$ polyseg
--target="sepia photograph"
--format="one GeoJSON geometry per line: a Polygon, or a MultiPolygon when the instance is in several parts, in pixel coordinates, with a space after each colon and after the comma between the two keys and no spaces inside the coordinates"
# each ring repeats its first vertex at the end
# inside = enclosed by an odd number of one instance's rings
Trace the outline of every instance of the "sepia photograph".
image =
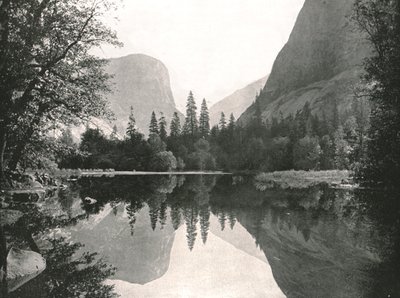
{"type": "Polygon", "coordinates": [[[400,0],[0,0],[0,298],[381,298],[400,298],[400,0]]]}

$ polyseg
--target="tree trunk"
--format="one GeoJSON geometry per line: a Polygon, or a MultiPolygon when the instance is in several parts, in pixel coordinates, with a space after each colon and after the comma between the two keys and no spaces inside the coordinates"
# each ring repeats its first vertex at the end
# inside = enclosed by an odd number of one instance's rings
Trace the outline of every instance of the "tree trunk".
{"type": "MultiPolygon", "coordinates": [[[[7,54],[8,50],[9,28],[9,18],[10,0],[2,0],[0,6],[0,93],[2,97],[5,93],[6,94],[4,86],[6,81],[8,56],[7,54]]],[[[2,111],[0,115],[0,185],[6,184],[5,169],[5,164],[4,157],[6,145],[6,119],[7,115],[5,111],[8,101],[1,98],[2,106],[2,111]]]]}
{"type": "Polygon", "coordinates": [[[9,20],[9,16],[10,0],[2,0],[0,6],[0,72],[2,72],[5,67],[5,65],[7,61],[7,55],[4,54],[8,51],[8,42],[9,28],[8,24],[9,20]]]}
{"type": "Polygon", "coordinates": [[[33,134],[33,129],[29,129],[28,130],[28,134],[27,132],[26,138],[18,143],[16,148],[13,153],[11,158],[8,164],[8,169],[11,171],[15,171],[18,165],[25,150],[26,146],[28,142],[27,140],[29,140],[32,135],[33,134]],[[32,130],[32,132],[30,132],[31,130],[32,130]]]}
{"type": "Polygon", "coordinates": [[[1,131],[0,136],[0,185],[5,185],[7,181],[6,179],[5,172],[5,162],[4,158],[6,146],[7,142],[6,133],[5,131],[1,131]]]}
{"type": "Polygon", "coordinates": [[[7,276],[7,252],[6,239],[4,233],[3,227],[4,226],[0,225],[0,267],[3,272],[3,275],[1,280],[0,281],[0,291],[1,297],[8,297],[7,276]]]}
{"type": "Polygon", "coordinates": [[[35,132],[35,128],[40,122],[44,112],[46,111],[46,107],[42,105],[43,106],[40,106],[34,118],[31,122],[27,130],[23,135],[23,139],[19,141],[13,153],[9,163],[8,164],[8,169],[11,171],[15,171],[22,157],[27,145],[35,132]]]}

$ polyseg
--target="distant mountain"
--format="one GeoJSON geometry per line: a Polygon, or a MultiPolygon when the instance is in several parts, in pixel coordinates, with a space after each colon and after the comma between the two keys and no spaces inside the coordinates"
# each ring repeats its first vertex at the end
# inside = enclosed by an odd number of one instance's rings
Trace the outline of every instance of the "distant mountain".
{"type": "MultiPolygon", "coordinates": [[[[124,57],[110,59],[108,64],[105,69],[106,73],[114,76],[111,80],[113,92],[106,95],[106,98],[110,104],[111,109],[114,113],[116,118],[115,122],[111,123],[102,119],[92,119],[90,127],[96,127],[100,129],[107,135],[111,134],[113,125],[116,124],[118,129],[118,133],[120,137],[124,137],[130,111],[130,106],[133,106],[136,125],[141,132],[147,135],[152,111],[155,111],[158,119],[160,116],[160,112],[163,112],[169,126],[170,121],[174,112],[177,112],[183,122],[183,114],[176,108],[173,95],[171,90],[170,81],[168,70],[162,62],[152,57],[142,54],[132,54],[124,57]]],[[[77,127],[72,130],[75,139],[79,141],[80,135],[84,132],[85,126],[77,127]]]]}
{"type": "Polygon", "coordinates": [[[230,95],[219,101],[210,107],[209,111],[210,115],[210,124],[213,125],[218,124],[220,118],[221,112],[224,112],[227,118],[232,112],[236,119],[252,104],[255,99],[256,94],[263,88],[269,76],[266,76],[250,84],[243,88],[236,91],[230,95]]]}
{"type": "Polygon", "coordinates": [[[150,224],[149,209],[147,206],[135,214],[136,218],[133,235],[131,231],[129,223],[130,220],[126,210],[128,205],[122,204],[112,207],[108,203],[98,214],[90,216],[87,220],[79,223],[69,231],[73,240],[81,243],[85,245],[82,251],[98,252],[103,257],[107,259],[111,264],[117,268],[117,272],[113,278],[133,283],[143,284],[159,278],[167,272],[169,266],[171,249],[174,241],[175,233],[169,218],[166,225],[162,229],[158,228],[153,231],[150,224]]]}
{"type": "Polygon", "coordinates": [[[133,54],[123,57],[110,59],[110,62],[106,68],[107,73],[114,75],[112,80],[114,92],[106,96],[115,114],[117,119],[116,123],[121,133],[124,134],[130,111],[130,106],[133,106],[136,123],[141,132],[147,134],[152,111],[155,111],[158,118],[162,111],[169,122],[174,112],[177,112],[182,115],[176,108],[170,84],[170,80],[168,70],[162,62],[149,56],[141,54],[133,54]]]}
{"type": "MultiPolygon", "coordinates": [[[[363,71],[362,64],[364,58],[370,55],[370,47],[361,33],[355,29],[349,17],[352,12],[354,0],[337,0],[333,1],[321,0],[306,0],[287,43],[278,55],[266,84],[260,97],[260,105],[263,118],[268,119],[282,112],[284,116],[295,112],[304,106],[306,102],[310,102],[312,112],[317,113],[325,112],[327,116],[332,115],[334,101],[338,102],[339,112],[343,113],[350,105],[356,85],[360,83],[360,75],[363,71]]],[[[252,105],[240,118],[241,122],[248,123],[253,116],[256,106],[252,105]]]]}

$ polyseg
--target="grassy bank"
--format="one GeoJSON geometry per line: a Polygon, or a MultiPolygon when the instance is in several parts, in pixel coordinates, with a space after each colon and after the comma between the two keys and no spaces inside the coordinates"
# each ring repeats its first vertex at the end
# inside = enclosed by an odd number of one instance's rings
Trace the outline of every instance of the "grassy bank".
{"type": "Polygon", "coordinates": [[[261,190],[272,189],[304,189],[323,184],[336,187],[347,184],[349,184],[352,179],[352,172],[347,170],[313,171],[293,171],[287,171],[264,173],[258,174],[255,178],[255,182],[257,189],[261,190]]]}

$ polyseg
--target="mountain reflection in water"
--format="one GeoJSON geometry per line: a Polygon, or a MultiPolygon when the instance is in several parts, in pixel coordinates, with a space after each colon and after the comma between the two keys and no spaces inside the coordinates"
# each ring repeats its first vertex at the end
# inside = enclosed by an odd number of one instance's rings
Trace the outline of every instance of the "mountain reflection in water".
{"type": "MultiPolygon", "coordinates": [[[[115,292],[123,297],[376,297],[400,296],[400,290],[397,280],[399,275],[399,209],[395,198],[379,193],[360,191],[317,189],[305,191],[257,191],[250,177],[210,176],[150,176],[83,178],[73,187],[78,192],[64,193],[58,199],[68,214],[80,214],[75,208],[82,208],[86,215],[73,223],[63,226],[57,233],[72,242],[85,244],[83,251],[95,252],[116,269],[115,275],[108,278],[105,284],[114,286],[115,292]],[[87,196],[98,201],[94,204],[84,203],[87,196]],[[81,199],[81,205],[76,204],[76,199],[81,199]]],[[[33,289],[37,278],[23,287],[33,289]]],[[[45,233],[55,232],[51,229],[45,233]]]]}

